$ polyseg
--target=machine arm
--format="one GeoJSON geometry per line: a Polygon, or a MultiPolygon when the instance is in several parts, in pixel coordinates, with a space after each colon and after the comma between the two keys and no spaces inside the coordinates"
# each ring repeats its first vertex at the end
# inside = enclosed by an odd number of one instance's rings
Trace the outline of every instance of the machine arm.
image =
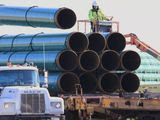
{"type": "Polygon", "coordinates": [[[127,42],[127,44],[134,45],[139,49],[144,52],[146,52],[154,57],[160,61],[160,52],[157,51],[145,43],[139,40],[139,38],[137,37],[138,36],[133,33],[131,33],[129,34],[123,35],[127,38],[130,38],[130,41],[127,42]]]}

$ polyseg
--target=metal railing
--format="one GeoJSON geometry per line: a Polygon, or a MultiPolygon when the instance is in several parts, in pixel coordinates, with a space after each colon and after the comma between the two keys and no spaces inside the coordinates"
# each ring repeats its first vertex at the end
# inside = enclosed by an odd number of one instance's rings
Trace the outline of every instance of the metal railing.
{"type": "MultiPolygon", "coordinates": [[[[111,24],[112,28],[111,32],[115,31],[113,32],[119,32],[119,22],[117,21],[99,21],[100,23],[107,24],[111,24]],[[116,28],[114,31],[113,28],[114,24],[116,27],[116,28]]],[[[81,24],[84,25],[84,33],[87,33],[87,25],[90,24],[90,20],[77,20],[77,31],[80,31],[80,26],[81,24]]]]}

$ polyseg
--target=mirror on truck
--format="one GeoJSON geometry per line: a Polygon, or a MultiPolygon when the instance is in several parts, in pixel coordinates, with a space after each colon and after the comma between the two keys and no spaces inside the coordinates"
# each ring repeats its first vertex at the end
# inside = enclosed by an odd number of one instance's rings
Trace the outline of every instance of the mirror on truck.
{"type": "Polygon", "coordinates": [[[42,86],[44,88],[48,88],[48,71],[44,71],[44,82],[42,86]]]}

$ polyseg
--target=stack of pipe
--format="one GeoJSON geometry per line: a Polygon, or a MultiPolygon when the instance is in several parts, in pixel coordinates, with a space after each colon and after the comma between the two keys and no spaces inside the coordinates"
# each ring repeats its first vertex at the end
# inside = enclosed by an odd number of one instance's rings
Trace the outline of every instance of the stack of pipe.
{"type": "Polygon", "coordinates": [[[82,62],[83,58],[85,58],[86,60],[84,53],[80,54],[79,58],[79,63],[81,70],[78,74],[82,88],[84,93],[91,93],[100,92],[109,94],[115,92],[121,91],[121,90],[125,92],[135,92],[139,87],[139,79],[137,75],[131,72],[135,70],[139,67],[141,61],[140,57],[137,52],[129,50],[125,51],[123,51],[126,45],[126,41],[124,36],[120,33],[115,32],[117,33],[109,33],[105,34],[95,33],[91,33],[87,34],[89,40],[89,44],[88,49],[91,50],[95,51],[99,57],[100,60],[100,61],[99,65],[92,63],[97,63],[99,60],[94,58],[91,58],[82,62]],[[95,69],[88,69],[84,68],[90,66],[93,65],[95,69]]]}
{"type": "MultiPolygon", "coordinates": [[[[46,69],[49,73],[49,90],[52,95],[55,93],[61,92],[65,93],[66,92],[70,92],[74,91],[75,84],[79,83],[79,79],[76,74],[71,72],[77,67],[78,63],[78,54],[79,54],[88,48],[88,39],[85,34],[78,32],[67,33],[59,34],[44,34],[44,32],[32,35],[19,34],[17,35],[2,35],[0,38],[0,65],[5,65],[9,62],[16,64],[33,63],[41,70],[46,69]]],[[[5,6],[1,5],[0,8],[0,25],[14,25],[23,26],[38,27],[42,27],[62,29],[68,29],[74,26],[76,22],[76,14],[71,9],[67,8],[40,8],[36,6],[29,7],[25,7],[5,6]]],[[[42,78],[42,76],[39,77],[42,78]]]]}
{"type": "MultiPolygon", "coordinates": [[[[49,90],[52,95],[60,93],[75,93],[75,84],[81,84],[84,93],[94,93],[98,92],[107,93],[111,93],[119,91],[130,92],[134,92],[138,89],[139,85],[139,79],[132,71],[136,70],[139,66],[141,61],[139,55],[134,51],[129,50],[123,51],[126,45],[126,41],[124,36],[120,33],[117,32],[101,34],[99,33],[92,33],[86,34],[79,32],[71,32],[73,33],[54,34],[50,34],[40,33],[33,35],[17,34],[19,35],[2,35],[0,38],[0,65],[4,65],[8,62],[15,64],[33,63],[41,70],[46,69],[49,73],[49,90]]],[[[15,25],[37,27],[45,27],[66,29],[70,28],[74,25],[76,21],[76,17],[75,13],[71,10],[67,8],[60,8],[56,9],[48,8],[39,8],[35,6],[31,7],[22,7],[0,6],[0,25],[15,25]]],[[[41,83],[44,83],[43,75],[40,75],[41,83]]]]}
{"type": "Polygon", "coordinates": [[[140,66],[135,72],[140,79],[140,82],[142,86],[145,85],[156,85],[160,84],[160,61],[155,58],[147,53],[143,52],[139,52],[139,54],[141,58],[141,64],[140,66]]]}

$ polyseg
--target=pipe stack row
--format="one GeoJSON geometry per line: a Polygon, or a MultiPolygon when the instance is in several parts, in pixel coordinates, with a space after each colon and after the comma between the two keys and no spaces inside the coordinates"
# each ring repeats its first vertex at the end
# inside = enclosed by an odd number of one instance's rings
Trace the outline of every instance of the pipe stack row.
{"type": "Polygon", "coordinates": [[[140,79],[140,83],[142,86],[145,85],[147,86],[152,85],[159,85],[160,83],[160,61],[153,57],[147,53],[143,52],[139,52],[139,54],[141,58],[141,64],[140,66],[135,72],[139,78],[140,79]]]}
{"type": "MultiPolygon", "coordinates": [[[[123,51],[126,45],[126,41],[124,36],[120,33],[107,33],[103,34],[97,33],[92,33],[86,34],[79,32],[70,32],[72,33],[50,34],[40,33],[32,35],[19,34],[17,35],[2,35],[0,38],[0,65],[4,65],[8,62],[15,64],[33,63],[41,70],[46,69],[49,73],[49,90],[52,95],[62,93],[75,93],[75,84],[81,84],[84,93],[109,93],[121,91],[128,92],[134,92],[138,89],[139,85],[139,80],[137,76],[131,72],[138,68],[140,64],[140,58],[138,54],[134,51],[123,51]]],[[[66,8],[40,8],[36,6],[30,7],[19,7],[5,6],[1,5],[0,8],[0,25],[17,25],[21,26],[42,27],[56,28],[65,29],[69,29],[75,24],[76,20],[76,16],[74,12],[70,9],[66,8]]],[[[43,75],[40,75],[41,83],[43,83],[43,75]]]]}
{"type": "MultiPolygon", "coordinates": [[[[129,50],[123,51],[126,45],[126,41],[124,36],[120,33],[108,33],[104,35],[104,34],[95,33],[91,33],[87,35],[89,40],[89,45],[88,49],[95,51],[98,54],[100,61],[99,65],[95,64],[98,59],[90,58],[90,61],[89,59],[87,63],[85,60],[85,66],[89,65],[93,67],[94,64],[95,68],[89,71],[81,72],[78,73],[81,85],[84,93],[110,93],[122,91],[127,92],[134,92],[139,89],[140,82],[138,76],[132,72],[138,68],[141,62],[140,56],[137,52],[129,50]],[[101,45],[99,44],[102,43],[101,45]],[[103,47],[101,46],[104,45],[103,47]]],[[[81,54],[80,57],[81,59],[81,54]]]]}

